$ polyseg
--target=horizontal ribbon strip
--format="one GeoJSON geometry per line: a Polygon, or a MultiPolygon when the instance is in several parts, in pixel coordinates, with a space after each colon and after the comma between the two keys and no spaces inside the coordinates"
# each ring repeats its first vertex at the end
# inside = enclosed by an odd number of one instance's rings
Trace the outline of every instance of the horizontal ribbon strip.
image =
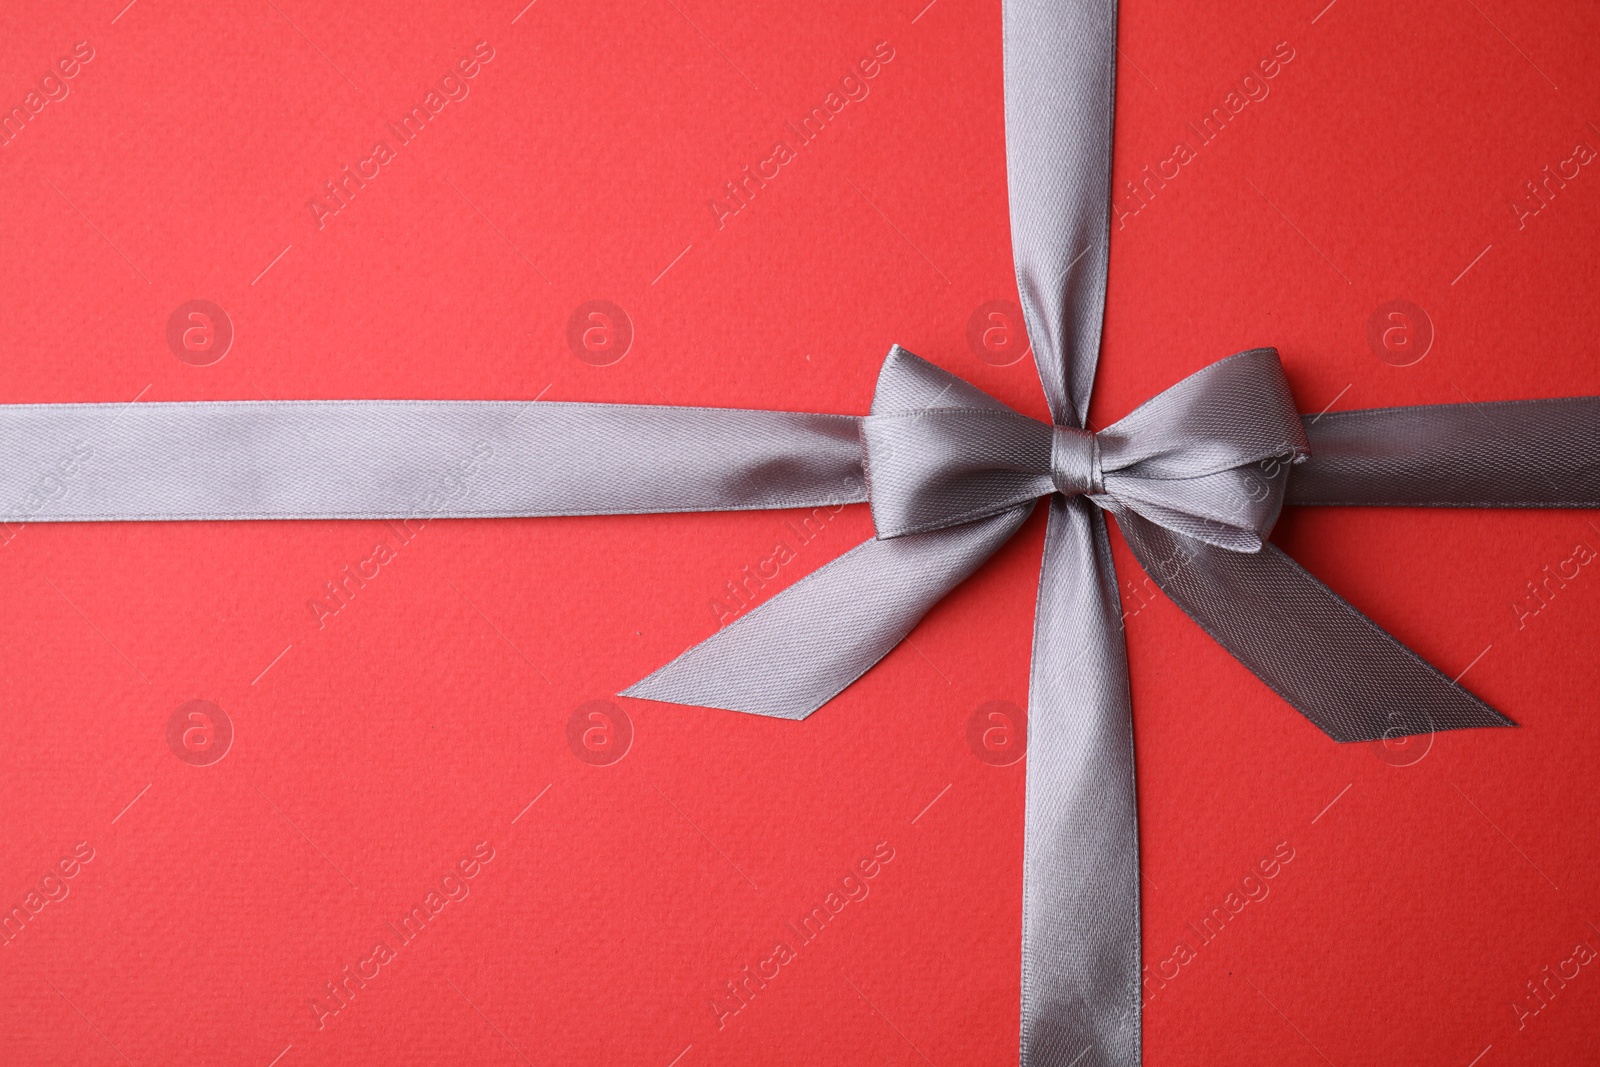
{"type": "Polygon", "coordinates": [[[734,409],[516,401],[400,401],[362,400],[26,405],[0,406],[0,522],[55,521],[558,516],[804,507],[865,501],[855,417],[734,409]]]}
{"type": "Polygon", "coordinates": [[[1286,503],[1309,505],[1590,508],[1600,499],[1600,398],[1578,397],[1354,410],[1306,418],[1305,425],[1314,458],[1290,482],[1286,503]]]}
{"type": "MultiPolygon", "coordinates": [[[[204,401],[167,403],[0,405],[0,522],[555,516],[796,508],[867,501],[858,416],[702,407],[514,401],[204,401]],[[465,463],[489,472],[433,508],[424,502],[465,463]]],[[[1287,481],[1285,505],[1592,509],[1600,502],[1600,397],[1350,410],[1304,417],[1310,454],[1287,481]]]]}

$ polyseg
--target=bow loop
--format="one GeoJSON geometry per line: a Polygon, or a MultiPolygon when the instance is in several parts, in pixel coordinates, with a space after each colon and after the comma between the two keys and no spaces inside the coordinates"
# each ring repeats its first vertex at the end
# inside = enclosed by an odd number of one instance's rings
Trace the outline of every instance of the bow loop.
{"type": "Polygon", "coordinates": [[[1294,464],[1310,454],[1305,434],[1276,349],[1267,348],[1244,351],[1210,364],[1148,400],[1119,421],[1099,432],[1106,472],[1136,473],[1148,479],[1190,479],[1273,460],[1294,464]]]}
{"type": "Polygon", "coordinates": [[[1290,466],[1309,454],[1304,433],[1275,350],[1255,349],[1214,363],[1146,402],[1119,422],[1098,433],[1047,424],[1021,414],[896,345],[884,363],[871,413],[861,424],[868,493],[878,537],[884,539],[952,527],[1004,512],[1036,497],[1056,493],[1085,496],[1112,513],[1132,511],[1165,528],[1232,551],[1258,552],[1280,512],[1290,466]]]}
{"type": "Polygon", "coordinates": [[[1107,494],[1095,501],[1114,513],[1126,508],[1167,529],[1231,551],[1258,553],[1274,526],[1282,506],[1291,467],[1309,457],[1309,447],[1276,349],[1249,350],[1213,363],[1162,392],[1098,434],[1107,494]]]}
{"type": "Polygon", "coordinates": [[[1003,512],[1055,490],[1051,479],[1052,427],[1015,411],[972,385],[896,345],[891,349],[882,366],[869,415],[860,424],[868,496],[878,538],[887,539],[954,526],[1003,512]]]}

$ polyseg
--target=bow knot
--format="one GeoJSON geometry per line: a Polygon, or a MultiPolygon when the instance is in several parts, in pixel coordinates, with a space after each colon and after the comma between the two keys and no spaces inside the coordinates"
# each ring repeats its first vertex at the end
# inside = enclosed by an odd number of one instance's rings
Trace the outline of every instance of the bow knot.
{"type": "Polygon", "coordinates": [[[1052,480],[1057,490],[1065,495],[1098,495],[1105,493],[1104,476],[1099,443],[1095,433],[1066,426],[1053,426],[1050,467],[1052,480]]]}
{"type": "Polygon", "coordinates": [[[1050,493],[1086,496],[1113,515],[1132,511],[1165,528],[1232,551],[1258,552],[1280,512],[1290,466],[1308,456],[1307,441],[1275,350],[1251,350],[1214,363],[1149,400],[1117,423],[1097,432],[1046,423],[1024,416],[956,377],[896,346],[883,364],[870,413],[861,424],[869,500],[879,538],[892,538],[951,527],[991,516],[1050,493]]]}

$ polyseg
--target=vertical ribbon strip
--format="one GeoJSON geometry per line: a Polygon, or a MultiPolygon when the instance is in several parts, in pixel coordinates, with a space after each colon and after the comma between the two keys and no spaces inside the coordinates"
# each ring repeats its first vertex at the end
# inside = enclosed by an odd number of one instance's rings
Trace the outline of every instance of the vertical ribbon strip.
{"type": "MultiPolygon", "coordinates": [[[[1036,613],[1030,684],[1023,888],[1020,1058],[1023,1067],[1063,1064],[1136,1066],[1140,1058],[1138,847],[1131,708],[1117,585],[1104,520],[1084,497],[1052,496],[1036,613]]],[[[1116,0],[1074,0],[1062,3],[1005,1],[1003,13],[1006,145],[1014,265],[1030,343],[1054,421],[1071,429],[1084,427],[1099,352],[1109,250],[1110,165],[1115,87],[1116,0]]]]}

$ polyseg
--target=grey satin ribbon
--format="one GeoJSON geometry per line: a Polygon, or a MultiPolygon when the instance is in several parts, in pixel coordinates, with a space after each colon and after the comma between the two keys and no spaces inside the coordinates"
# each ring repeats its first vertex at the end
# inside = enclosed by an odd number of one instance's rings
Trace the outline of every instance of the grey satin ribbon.
{"type": "Polygon", "coordinates": [[[1172,600],[1273,690],[1339,742],[1451,729],[1512,723],[1409,651],[1266,541],[1283,504],[1475,507],[1600,507],[1600,398],[1468,404],[1297,416],[1275,351],[1247,351],[1204,368],[1098,433],[1085,433],[1105,296],[1115,12],[1109,0],[1015,0],[1005,5],[1007,159],[1018,288],[1053,424],[1039,423],[898,347],[886,358],[868,416],[573,403],[352,401],[25,405],[0,407],[0,540],[21,524],[49,521],[543,516],[803,507],[869,501],[878,535],[773,597],[626,691],[631,696],[801,720],[887,655],[929,609],[1017,532],[1041,496],[1049,507],[1031,663],[1022,932],[1021,1061],[1025,1067],[1131,1065],[1139,1062],[1139,886],[1131,712],[1119,599],[1103,512],[1113,514],[1137,559],[1172,600]]]}

